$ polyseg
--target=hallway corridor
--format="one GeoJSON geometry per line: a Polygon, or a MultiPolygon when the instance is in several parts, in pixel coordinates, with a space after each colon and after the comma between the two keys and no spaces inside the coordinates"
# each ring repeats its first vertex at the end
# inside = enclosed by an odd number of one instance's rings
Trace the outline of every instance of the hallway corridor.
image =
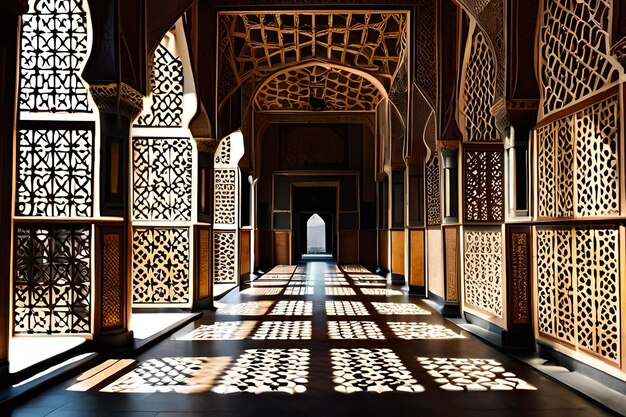
{"type": "Polygon", "coordinates": [[[111,360],[34,398],[14,411],[15,416],[252,416],[455,416],[545,416],[591,417],[608,415],[579,396],[493,349],[444,319],[421,300],[409,298],[382,278],[356,266],[345,267],[343,271],[333,263],[311,262],[297,267],[277,267],[254,282],[251,288],[229,294],[217,312],[206,312],[203,318],[189,325],[134,359],[111,360]]]}

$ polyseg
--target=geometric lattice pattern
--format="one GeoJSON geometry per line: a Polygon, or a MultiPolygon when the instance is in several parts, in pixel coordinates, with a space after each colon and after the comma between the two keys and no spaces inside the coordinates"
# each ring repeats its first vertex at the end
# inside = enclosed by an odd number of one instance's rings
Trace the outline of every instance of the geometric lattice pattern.
{"type": "Polygon", "coordinates": [[[574,136],[577,151],[576,156],[576,216],[594,216],[619,215],[619,166],[618,161],[619,149],[620,109],[618,97],[614,96],[577,113],[575,117],[574,136]]]}
{"type": "Polygon", "coordinates": [[[501,363],[491,359],[445,358],[433,358],[419,357],[418,361],[444,390],[451,391],[471,391],[536,390],[536,388],[517,377],[514,373],[508,372],[503,368],[501,363]]]}
{"type": "Polygon", "coordinates": [[[565,229],[556,228],[550,229],[544,228],[537,230],[537,255],[538,327],[539,333],[580,347],[586,351],[611,361],[620,363],[620,322],[621,306],[619,300],[619,272],[620,268],[619,255],[619,234],[617,229],[576,227],[565,229]]]}
{"type": "Polygon", "coordinates": [[[76,217],[88,217],[92,215],[93,188],[93,130],[89,129],[28,129],[19,131],[19,147],[17,151],[16,200],[16,215],[21,216],[76,217]]]}
{"type": "Polygon", "coordinates": [[[436,155],[430,159],[426,166],[426,183],[427,213],[427,222],[429,226],[441,224],[441,210],[440,161],[439,156],[436,155]]]}
{"type": "Polygon", "coordinates": [[[220,232],[214,231],[214,279],[215,283],[237,283],[235,259],[236,260],[236,232],[220,232]]]}
{"type": "Polygon", "coordinates": [[[407,340],[422,339],[420,340],[453,339],[464,338],[464,336],[456,333],[452,330],[442,325],[429,324],[424,322],[417,323],[413,322],[388,322],[387,324],[398,338],[407,340]]]}
{"type": "Polygon", "coordinates": [[[558,0],[543,0],[539,22],[540,26],[537,49],[540,53],[537,64],[540,69],[539,74],[542,96],[542,111],[544,116],[554,112],[602,88],[617,79],[619,73],[618,66],[610,59],[609,48],[609,32],[612,19],[612,0],[582,1],[558,0]]]}
{"type": "Polygon", "coordinates": [[[464,235],[465,243],[465,302],[475,307],[499,317],[503,317],[502,272],[502,233],[498,231],[482,231],[466,230],[464,235]]]}
{"type": "Polygon", "coordinates": [[[237,173],[236,169],[230,169],[214,169],[214,196],[215,200],[214,213],[214,223],[224,225],[235,225],[237,209],[236,204],[236,180],[237,173]]]}
{"type": "Polygon", "coordinates": [[[190,268],[189,261],[189,253],[190,245],[188,228],[135,228],[133,236],[133,303],[138,304],[165,303],[189,303],[190,291],[189,272],[190,268]]]}
{"type": "Polygon", "coordinates": [[[133,167],[134,171],[133,180],[133,217],[137,220],[191,221],[192,167],[192,147],[189,139],[137,139],[133,139],[133,167]]]}
{"type": "Polygon", "coordinates": [[[571,115],[555,121],[537,130],[538,153],[539,217],[577,217],[619,215],[619,166],[618,162],[619,148],[620,111],[618,98],[614,96],[592,105],[571,115]]]}
{"type": "Polygon", "coordinates": [[[467,48],[471,48],[468,61],[464,68],[464,80],[460,108],[464,120],[465,140],[473,142],[490,142],[500,140],[499,134],[496,128],[495,119],[490,110],[494,106],[495,89],[495,62],[492,50],[481,30],[475,27],[472,37],[468,39],[467,48]]]}
{"type": "Polygon", "coordinates": [[[149,99],[151,99],[151,105],[141,117],[137,121],[137,126],[156,127],[174,127],[182,125],[183,107],[183,65],[181,59],[174,56],[164,45],[159,45],[155,52],[153,65],[151,69],[150,79],[152,90],[149,99]]]}
{"type": "Polygon", "coordinates": [[[13,284],[14,290],[14,329],[17,334],[89,333],[91,329],[91,313],[90,309],[91,287],[91,226],[71,225],[34,225],[30,226],[20,225],[15,228],[15,267],[13,284]]]}
{"type": "Polygon", "coordinates": [[[417,393],[424,391],[424,387],[418,384],[411,374],[398,357],[391,349],[369,349],[359,348],[357,349],[331,349],[331,357],[333,373],[333,380],[337,392],[348,394],[360,392],[380,393],[398,391],[398,392],[417,393]]]}
{"type": "Polygon", "coordinates": [[[121,234],[111,234],[103,234],[102,238],[103,242],[102,247],[102,271],[101,275],[102,307],[101,315],[102,319],[102,327],[107,328],[114,327],[123,325],[123,319],[125,312],[125,303],[122,298],[125,285],[125,276],[121,275],[124,266],[121,254],[122,250],[123,240],[121,234]]]}
{"type": "Polygon", "coordinates": [[[328,321],[328,333],[329,339],[374,339],[381,340],[386,339],[378,326],[375,322],[365,321],[328,321]]]}
{"type": "Polygon", "coordinates": [[[257,111],[277,110],[312,110],[312,99],[316,99],[319,107],[328,110],[342,110],[373,111],[382,99],[382,95],[370,81],[361,76],[339,68],[330,68],[320,65],[309,65],[277,74],[261,89],[255,98],[255,106],[257,111]]]}
{"type": "Polygon", "coordinates": [[[504,217],[503,209],[504,199],[504,155],[502,150],[486,151],[471,150],[467,149],[465,153],[465,190],[464,194],[465,200],[465,217],[467,221],[502,221],[504,217]]]}
{"type": "Polygon", "coordinates": [[[162,358],[151,359],[141,363],[138,367],[104,388],[99,392],[116,393],[171,393],[188,394],[206,392],[214,385],[217,376],[231,363],[230,357],[166,357],[162,358]]]}
{"type": "Polygon", "coordinates": [[[245,392],[255,393],[282,392],[292,394],[305,392],[308,381],[310,354],[308,349],[248,349],[239,356],[234,364],[222,375],[212,392],[223,394],[245,392]]]}
{"type": "Polygon", "coordinates": [[[372,302],[373,306],[379,314],[384,315],[429,315],[432,314],[428,311],[415,304],[409,303],[402,303],[380,302],[372,302]]]}
{"type": "Polygon", "coordinates": [[[19,109],[23,111],[38,112],[66,112],[73,113],[90,111],[86,89],[80,78],[81,67],[86,58],[88,48],[87,19],[82,0],[54,0],[45,2],[31,1],[29,13],[22,16],[21,36],[19,109]]]}
{"type": "Polygon", "coordinates": [[[218,43],[221,52],[218,75],[220,80],[218,99],[219,103],[239,85],[251,77],[254,84],[269,73],[293,64],[311,59],[317,59],[350,68],[360,68],[376,75],[387,89],[406,51],[403,38],[407,35],[407,13],[363,12],[358,13],[282,12],[269,14],[225,14],[220,16],[218,43]]]}

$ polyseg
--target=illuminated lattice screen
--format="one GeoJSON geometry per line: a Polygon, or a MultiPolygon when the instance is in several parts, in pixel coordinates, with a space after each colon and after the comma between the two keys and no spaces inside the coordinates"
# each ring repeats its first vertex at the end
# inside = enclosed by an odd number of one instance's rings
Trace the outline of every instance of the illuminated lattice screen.
{"type": "Polygon", "coordinates": [[[154,62],[150,76],[152,88],[150,97],[151,101],[150,106],[137,121],[137,126],[154,127],[176,127],[182,125],[183,107],[184,77],[182,60],[178,57],[174,56],[166,47],[160,44],[155,53],[154,62]]]}
{"type": "Polygon", "coordinates": [[[189,230],[185,228],[135,228],[133,236],[133,303],[138,304],[163,303],[187,303],[189,299],[189,249],[190,245],[189,236],[189,230]]]}
{"type": "Polygon", "coordinates": [[[16,216],[76,217],[88,217],[92,215],[93,140],[93,131],[89,129],[20,129],[17,156],[17,177],[16,216]]]}
{"type": "Polygon", "coordinates": [[[554,112],[604,87],[617,79],[619,73],[618,66],[612,61],[608,52],[609,29],[612,18],[612,5],[610,0],[586,1],[544,0],[539,18],[540,26],[537,45],[539,70],[538,75],[542,91],[542,105],[541,110],[544,115],[554,112]]]}
{"type": "Polygon", "coordinates": [[[23,15],[21,42],[19,107],[21,111],[40,112],[90,112],[87,91],[80,78],[80,74],[87,51],[87,19],[82,0],[53,0],[51,1],[30,1],[31,6],[28,14],[23,15]]]}
{"type": "Polygon", "coordinates": [[[91,253],[91,226],[79,225],[19,225],[15,229],[14,311],[14,328],[16,333],[90,333],[91,253]]]}
{"type": "Polygon", "coordinates": [[[135,219],[142,220],[191,221],[192,180],[192,145],[188,139],[133,139],[133,167],[134,171],[133,182],[133,211],[135,219]]]}

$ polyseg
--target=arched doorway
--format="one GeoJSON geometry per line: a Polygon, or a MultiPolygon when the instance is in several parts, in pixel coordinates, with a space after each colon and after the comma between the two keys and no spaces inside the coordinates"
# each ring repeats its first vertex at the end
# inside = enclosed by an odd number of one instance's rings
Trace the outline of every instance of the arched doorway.
{"type": "Polygon", "coordinates": [[[326,258],[331,259],[336,256],[337,199],[337,187],[329,185],[301,184],[292,186],[293,225],[292,256],[295,261],[304,260],[311,258],[326,258]],[[314,237],[314,245],[309,245],[309,237],[314,237]]]}
{"type": "Polygon", "coordinates": [[[311,255],[326,254],[326,223],[316,212],[307,220],[306,235],[306,254],[311,255]]]}

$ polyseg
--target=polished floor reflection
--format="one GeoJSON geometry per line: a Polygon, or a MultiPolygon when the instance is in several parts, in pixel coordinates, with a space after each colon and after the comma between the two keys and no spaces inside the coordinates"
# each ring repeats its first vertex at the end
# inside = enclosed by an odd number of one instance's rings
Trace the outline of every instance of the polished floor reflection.
{"type": "Polygon", "coordinates": [[[440,316],[422,301],[409,296],[359,265],[346,266],[342,270],[332,263],[313,262],[300,266],[280,266],[270,271],[249,288],[229,294],[221,301],[216,312],[206,312],[203,318],[185,327],[135,358],[112,358],[79,376],[63,382],[17,408],[14,415],[29,416],[216,416],[220,417],[273,416],[442,416],[493,417],[497,416],[582,417],[605,416],[604,412],[581,397],[485,344],[440,316]]]}

